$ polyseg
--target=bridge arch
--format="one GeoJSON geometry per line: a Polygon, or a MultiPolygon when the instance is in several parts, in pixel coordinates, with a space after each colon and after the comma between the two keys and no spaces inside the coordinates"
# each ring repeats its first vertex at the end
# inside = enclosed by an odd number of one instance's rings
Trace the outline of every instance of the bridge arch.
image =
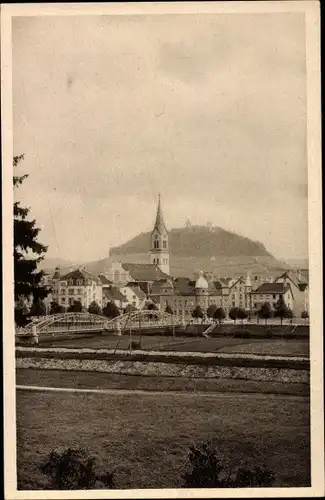
{"type": "Polygon", "coordinates": [[[28,335],[34,332],[38,334],[69,333],[107,331],[114,333],[122,333],[124,329],[143,329],[155,326],[170,326],[174,324],[174,319],[172,315],[158,310],[145,310],[143,309],[120,315],[111,319],[103,315],[98,315],[85,312],[73,312],[59,313],[40,318],[34,318],[20,333],[28,335]]]}

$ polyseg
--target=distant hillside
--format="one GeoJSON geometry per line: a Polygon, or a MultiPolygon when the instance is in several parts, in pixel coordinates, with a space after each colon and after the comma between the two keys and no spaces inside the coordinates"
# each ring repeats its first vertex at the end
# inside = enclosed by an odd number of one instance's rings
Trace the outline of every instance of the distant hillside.
{"type": "MultiPolygon", "coordinates": [[[[192,277],[200,271],[211,272],[218,276],[239,276],[248,273],[252,275],[277,276],[285,270],[290,269],[290,265],[274,258],[261,243],[225,230],[219,227],[211,229],[207,227],[198,226],[189,228],[172,229],[169,233],[170,259],[171,275],[176,276],[185,276],[192,277]]],[[[128,263],[148,263],[148,250],[150,246],[150,232],[140,234],[122,245],[111,249],[109,257],[83,264],[90,273],[97,275],[109,269],[112,261],[116,261],[128,263]]],[[[45,259],[42,264],[42,268],[48,271],[53,271],[56,265],[60,265],[61,275],[69,271],[70,266],[77,267],[78,263],[54,259],[45,259]]]]}
{"type": "MultiPolygon", "coordinates": [[[[169,233],[169,241],[170,253],[175,256],[192,257],[206,257],[229,256],[271,256],[262,243],[250,239],[218,227],[210,229],[204,226],[196,226],[189,228],[172,229],[169,233]]],[[[123,254],[138,254],[147,252],[150,245],[150,232],[142,233],[125,243],[117,247],[113,247],[110,252],[111,257],[123,254]]]]}
{"type": "MultiPolygon", "coordinates": [[[[171,274],[179,276],[190,276],[201,270],[214,273],[220,276],[232,275],[233,276],[251,273],[263,275],[267,274],[276,275],[289,266],[275,259],[266,249],[262,243],[250,239],[217,227],[211,229],[204,226],[195,226],[187,228],[172,229],[169,233],[169,239],[171,274]]],[[[145,262],[150,246],[150,232],[140,234],[126,243],[111,249],[110,254],[111,260],[117,260],[123,262],[145,262]]]]}

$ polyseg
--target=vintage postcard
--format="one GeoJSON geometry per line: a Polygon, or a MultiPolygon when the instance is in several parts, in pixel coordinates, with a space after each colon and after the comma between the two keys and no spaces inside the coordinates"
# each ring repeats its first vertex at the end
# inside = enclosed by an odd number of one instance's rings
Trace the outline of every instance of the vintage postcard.
{"type": "Polygon", "coordinates": [[[324,493],[321,156],[320,51],[320,7],[317,1],[251,2],[54,3],[1,5],[3,217],[4,375],[5,500],[27,499],[321,497],[324,493]]]}

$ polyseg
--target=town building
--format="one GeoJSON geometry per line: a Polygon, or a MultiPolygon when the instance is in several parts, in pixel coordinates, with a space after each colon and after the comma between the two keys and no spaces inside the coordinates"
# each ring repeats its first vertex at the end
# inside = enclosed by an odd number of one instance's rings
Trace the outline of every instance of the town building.
{"type": "Polygon", "coordinates": [[[287,282],[267,282],[259,286],[256,290],[251,292],[251,310],[255,312],[258,311],[265,302],[268,302],[273,309],[274,309],[281,295],[283,298],[284,302],[289,309],[293,310],[294,298],[291,285],[287,282]]]}
{"type": "Polygon", "coordinates": [[[109,302],[111,302],[115,304],[120,311],[123,311],[126,307],[128,303],[127,299],[125,297],[121,292],[118,287],[112,285],[103,289],[103,293],[102,308],[105,308],[109,302]]]}
{"type": "Polygon", "coordinates": [[[241,309],[250,310],[250,296],[252,289],[252,285],[251,280],[248,274],[245,280],[243,277],[235,280],[229,280],[227,285],[228,287],[228,298],[227,305],[229,309],[233,307],[237,307],[241,309]]]}
{"type": "Polygon", "coordinates": [[[107,279],[113,282],[115,286],[121,287],[132,283],[134,286],[138,285],[147,295],[150,294],[153,283],[160,280],[165,280],[170,277],[164,273],[157,264],[148,264],[126,263],[113,262],[109,271],[105,273],[107,279]]]}
{"type": "Polygon", "coordinates": [[[59,268],[57,267],[52,278],[52,295],[53,301],[66,308],[72,305],[75,301],[79,301],[86,310],[89,306],[94,300],[102,308],[102,285],[100,280],[92,275],[83,268],[80,268],[73,270],[61,277],[59,268]]]}
{"type": "Polygon", "coordinates": [[[143,291],[139,285],[135,285],[129,284],[130,285],[123,286],[118,289],[126,301],[126,305],[129,305],[136,309],[141,309],[144,307],[147,297],[146,293],[143,291]]]}
{"type": "Polygon", "coordinates": [[[160,299],[160,308],[163,312],[168,307],[172,310],[174,315],[182,319],[186,322],[191,321],[193,310],[199,305],[205,315],[208,308],[212,304],[218,307],[223,307],[227,310],[226,296],[222,289],[221,283],[217,281],[209,283],[201,271],[201,273],[197,280],[191,280],[187,278],[175,278],[172,282],[161,284],[160,299]]]}
{"type": "Polygon", "coordinates": [[[287,271],[275,279],[275,283],[290,283],[293,293],[294,298],[292,308],[293,313],[296,317],[300,317],[303,312],[309,312],[309,293],[308,274],[307,276],[299,270],[298,272],[287,271]]]}

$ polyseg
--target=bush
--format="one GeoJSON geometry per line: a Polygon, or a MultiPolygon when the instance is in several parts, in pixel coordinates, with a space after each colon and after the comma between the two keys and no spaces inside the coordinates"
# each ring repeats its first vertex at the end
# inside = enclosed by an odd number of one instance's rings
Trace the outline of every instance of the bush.
{"type": "Polygon", "coordinates": [[[218,452],[215,446],[209,441],[200,445],[190,447],[188,458],[187,470],[183,476],[184,487],[189,488],[219,488],[252,487],[271,487],[276,479],[273,473],[264,467],[257,467],[252,470],[240,467],[236,469],[230,469],[227,465],[223,464],[221,460],[218,456],[218,452]]]}
{"type": "Polygon", "coordinates": [[[95,458],[89,455],[87,451],[83,448],[73,449],[69,448],[60,453],[52,451],[49,457],[44,463],[39,466],[40,470],[50,478],[51,486],[53,489],[64,490],[74,490],[107,488],[106,489],[114,488],[114,473],[106,471],[103,473],[98,473],[95,469],[97,464],[95,458]]]}

